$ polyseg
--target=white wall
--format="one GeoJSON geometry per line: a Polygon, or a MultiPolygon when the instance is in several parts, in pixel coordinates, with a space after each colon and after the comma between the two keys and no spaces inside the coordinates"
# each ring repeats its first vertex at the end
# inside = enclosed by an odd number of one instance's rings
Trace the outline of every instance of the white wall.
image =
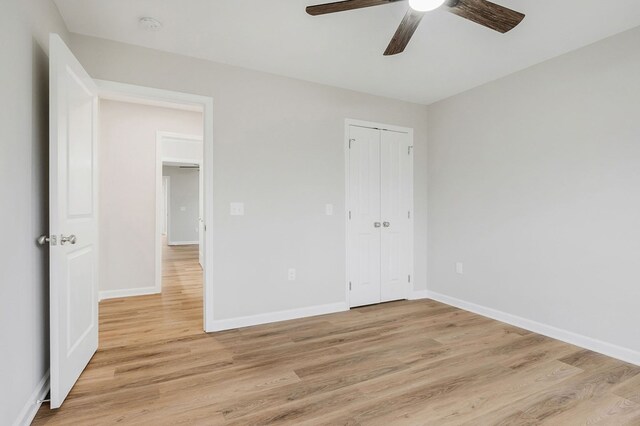
{"type": "Polygon", "coordinates": [[[48,231],[48,32],[57,31],[65,39],[69,38],[61,18],[52,3],[38,0],[3,0],[0,4],[0,112],[0,223],[3,242],[0,246],[0,424],[7,425],[17,421],[27,421],[35,412],[38,386],[44,383],[49,364],[48,345],[49,312],[48,283],[48,249],[36,246],[35,239],[48,231]]]}
{"type": "Polygon", "coordinates": [[[160,131],[184,133],[194,135],[203,135],[202,113],[106,100],[100,100],[99,168],[100,172],[99,191],[100,271],[100,289],[102,297],[112,297],[136,289],[148,289],[155,287],[156,147],[156,133],[160,131]]]}
{"type": "Polygon", "coordinates": [[[344,133],[344,118],[360,119],[415,128],[415,285],[417,289],[426,289],[426,107],[272,75],[104,40],[75,35],[71,47],[93,77],[208,96],[214,99],[214,155],[213,172],[214,222],[207,227],[213,233],[214,289],[214,316],[215,320],[345,302],[345,238],[344,205],[345,196],[344,133]],[[245,216],[229,216],[229,202],[245,202],[245,216]],[[287,270],[290,266],[297,269],[297,281],[287,282],[287,270]],[[334,203],[336,215],[327,217],[324,212],[326,203],[334,203]]]}
{"type": "Polygon", "coordinates": [[[429,290],[562,329],[635,351],[640,351],[640,112],[640,30],[638,28],[430,106],[429,111],[429,290]],[[464,262],[464,275],[455,274],[455,261],[464,262]]]}
{"type": "Polygon", "coordinates": [[[163,176],[170,176],[168,208],[170,218],[167,238],[169,244],[192,243],[198,244],[199,240],[199,169],[187,169],[176,166],[163,166],[163,176]]]}

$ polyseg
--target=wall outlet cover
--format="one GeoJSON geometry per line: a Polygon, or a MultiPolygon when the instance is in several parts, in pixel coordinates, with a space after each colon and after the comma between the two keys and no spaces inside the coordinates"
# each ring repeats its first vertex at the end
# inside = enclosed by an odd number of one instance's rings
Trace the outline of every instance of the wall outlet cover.
{"type": "Polygon", "coordinates": [[[244,214],[244,204],[239,202],[234,202],[230,203],[230,215],[235,216],[243,216],[244,214]]]}
{"type": "Polygon", "coordinates": [[[325,207],[325,212],[327,216],[331,216],[335,213],[334,212],[333,204],[326,204],[325,207]]]}

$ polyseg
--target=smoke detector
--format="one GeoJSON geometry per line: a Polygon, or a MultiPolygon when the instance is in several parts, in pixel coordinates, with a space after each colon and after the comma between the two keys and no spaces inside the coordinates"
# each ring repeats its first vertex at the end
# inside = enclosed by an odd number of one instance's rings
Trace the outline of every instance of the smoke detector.
{"type": "Polygon", "coordinates": [[[161,29],[162,27],[162,23],[156,19],[155,18],[147,17],[143,17],[139,19],[139,27],[142,29],[149,31],[157,31],[161,29]]]}

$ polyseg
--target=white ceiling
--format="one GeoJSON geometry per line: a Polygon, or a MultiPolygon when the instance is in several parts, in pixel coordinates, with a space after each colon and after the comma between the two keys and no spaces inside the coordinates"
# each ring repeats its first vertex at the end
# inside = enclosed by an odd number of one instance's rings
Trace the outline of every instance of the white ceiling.
{"type": "Polygon", "coordinates": [[[443,9],[427,14],[404,54],[386,58],[382,54],[408,7],[405,2],[316,17],[307,16],[304,6],[324,2],[313,0],[54,0],[70,31],[301,79],[388,97],[428,104],[501,77],[623,31],[640,25],[640,0],[493,0],[528,15],[521,25],[504,36],[447,12],[443,9]],[[157,33],[140,30],[136,21],[142,16],[151,16],[163,22],[163,29],[157,33]]]}

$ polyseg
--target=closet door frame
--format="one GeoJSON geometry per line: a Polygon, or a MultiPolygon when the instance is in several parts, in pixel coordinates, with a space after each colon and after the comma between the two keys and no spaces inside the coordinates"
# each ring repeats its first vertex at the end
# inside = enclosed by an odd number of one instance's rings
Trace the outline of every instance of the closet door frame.
{"type": "Polygon", "coordinates": [[[354,126],[405,133],[408,135],[411,152],[410,161],[411,188],[410,193],[409,207],[411,216],[409,222],[409,246],[408,263],[410,280],[407,293],[407,299],[410,298],[414,284],[414,201],[413,192],[414,184],[413,163],[414,129],[406,127],[366,121],[353,119],[345,119],[344,144],[345,186],[345,296],[347,306],[351,307],[350,294],[350,279],[351,275],[350,266],[350,243],[351,223],[349,218],[351,197],[350,190],[350,145],[350,126],[354,126]]]}

